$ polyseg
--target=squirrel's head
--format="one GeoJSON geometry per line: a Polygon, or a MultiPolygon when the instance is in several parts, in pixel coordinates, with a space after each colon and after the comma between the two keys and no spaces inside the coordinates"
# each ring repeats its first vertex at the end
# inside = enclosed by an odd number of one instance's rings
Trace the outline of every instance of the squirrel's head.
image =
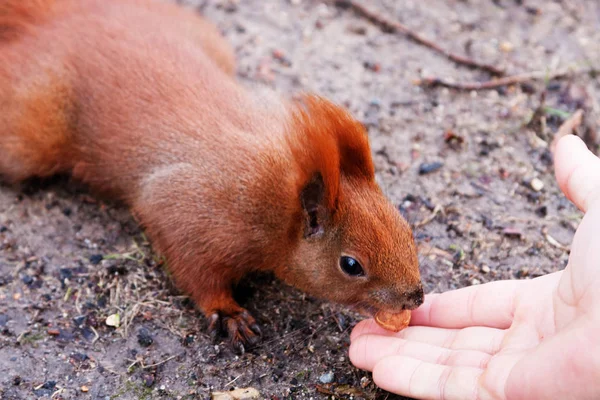
{"type": "Polygon", "coordinates": [[[281,277],[291,284],[311,294],[344,304],[355,306],[358,310],[371,315],[380,310],[393,311],[416,308],[424,301],[416,247],[410,226],[384,195],[376,182],[367,133],[363,125],[339,107],[319,97],[305,95],[295,110],[289,138],[299,174],[297,178],[296,217],[290,235],[295,244],[290,264],[282,267],[281,277]]]}

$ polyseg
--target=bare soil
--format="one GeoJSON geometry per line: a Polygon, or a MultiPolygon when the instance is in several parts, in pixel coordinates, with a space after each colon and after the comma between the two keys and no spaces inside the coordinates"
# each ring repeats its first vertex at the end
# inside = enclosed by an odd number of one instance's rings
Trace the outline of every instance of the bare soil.
{"type": "MultiPolygon", "coordinates": [[[[417,86],[416,79],[432,76],[459,81],[483,81],[491,78],[487,73],[462,67],[399,34],[390,34],[351,11],[313,0],[261,1],[187,1],[217,23],[237,49],[240,79],[247,85],[269,85],[286,94],[310,89],[344,104],[369,126],[378,179],[391,199],[415,227],[416,238],[422,250],[422,271],[428,292],[438,292],[500,279],[527,279],[565,268],[568,248],[581,215],[561,194],[554,180],[549,144],[559,125],[578,108],[584,109],[584,124],[578,131],[594,149],[598,148],[600,81],[591,74],[579,73],[556,79],[475,92],[417,86]],[[532,190],[533,177],[544,183],[540,191],[532,190]],[[438,163],[438,169],[422,175],[419,169],[432,169],[431,163],[438,163]]],[[[205,333],[206,324],[197,311],[174,287],[130,214],[121,206],[99,202],[79,186],[61,177],[47,181],[32,181],[17,187],[0,186],[0,397],[4,399],[62,398],[121,399],[210,399],[211,392],[240,387],[255,387],[265,399],[335,398],[397,399],[375,387],[368,373],[353,368],[348,359],[349,332],[359,317],[341,306],[315,300],[266,276],[253,277],[238,291],[241,299],[263,326],[264,340],[260,347],[238,358],[222,343],[214,345],[205,333]],[[108,315],[120,314],[119,328],[106,325],[108,315]]],[[[507,69],[508,74],[600,65],[600,3],[594,0],[489,0],[380,0],[362,2],[457,53],[507,69]]]]}

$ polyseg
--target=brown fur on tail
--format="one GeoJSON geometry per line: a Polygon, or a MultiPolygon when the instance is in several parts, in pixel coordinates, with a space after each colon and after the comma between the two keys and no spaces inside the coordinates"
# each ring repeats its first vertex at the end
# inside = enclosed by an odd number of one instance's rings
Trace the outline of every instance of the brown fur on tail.
{"type": "Polygon", "coordinates": [[[56,4],[55,0],[0,0],[0,40],[12,40],[32,25],[42,22],[51,12],[54,8],[56,4]]]}
{"type": "MultiPolygon", "coordinates": [[[[63,78],[50,75],[37,77],[46,80],[45,85],[38,91],[27,93],[27,97],[22,99],[18,93],[11,98],[22,106],[14,109],[8,115],[0,116],[0,124],[4,131],[0,133],[0,150],[3,154],[0,164],[0,174],[4,180],[13,181],[19,181],[34,176],[42,177],[64,172],[72,167],[69,150],[72,139],[72,112],[72,102],[69,87],[63,78]]],[[[4,81],[0,77],[0,84],[4,81]]]]}
{"type": "Polygon", "coordinates": [[[71,75],[64,65],[56,59],[48,61],[43,57],[51,46],[39,45],[25,39],[37,34],[45,34],[38,28],[55,15],[58,7],[67,4],[68,0],[0,0],[0,155],[0,176],[2,180],[19,181],[34,176],[48,176],[68,169],[67,163],[71,161],[67,151],[72,141],[73,97],[71,86],[71,75]]]}

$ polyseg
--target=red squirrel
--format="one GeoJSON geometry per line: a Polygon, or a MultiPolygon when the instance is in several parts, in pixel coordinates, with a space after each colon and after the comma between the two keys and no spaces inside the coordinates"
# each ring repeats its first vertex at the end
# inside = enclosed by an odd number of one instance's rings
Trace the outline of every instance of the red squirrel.
{"type": "Polygon", "coordinates": [[[234,349],[240,351],[259,342],[261,331],[254,318],[232,298],[233,286],[251,271],[271,271],[281,280],[319,298],[355,307],[370,315],[382,310],[413,310],[424,301],[415,242],[409,225],[377,186],[367,131],[348,111],[313,93],[287,99],[248,90],[236,81],[234,53],[216,27],[192,11],[174,4],[151,0],[1,0],[0,11],[0,174],[7,183],[65,173],[88,185],[93,192],[124,202],[146,231],[157,253],[164,255],[177,287],[190,296],[208,319],[211,334],[226,333],[234,349]]]}

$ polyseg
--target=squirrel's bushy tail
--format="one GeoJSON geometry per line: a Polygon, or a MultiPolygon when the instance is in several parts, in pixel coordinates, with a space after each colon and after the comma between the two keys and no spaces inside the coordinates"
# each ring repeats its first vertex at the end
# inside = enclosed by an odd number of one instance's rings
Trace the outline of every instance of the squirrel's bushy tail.
{"type": "Polygon", "coordinates": [[[23,37],[30,35],[43,20],[49,16],[56,3],[54,0],[0,0],[0,175],[3,180],[17,181],[34,176],[48,176],[68,169],[70,165],[68,150],[70,143],[73,122],[72,99],[68,76],[60,65],[35,61],[28,56],[38,51],[30,41],[21,41],[23,37]]]}
{"type": "Polygon", "coordinates": [[[0,41],[10,40],[15,38],[25,30],[34,25],[48,15],[55,5],[56,0],[0,0],[0,41]]]}

